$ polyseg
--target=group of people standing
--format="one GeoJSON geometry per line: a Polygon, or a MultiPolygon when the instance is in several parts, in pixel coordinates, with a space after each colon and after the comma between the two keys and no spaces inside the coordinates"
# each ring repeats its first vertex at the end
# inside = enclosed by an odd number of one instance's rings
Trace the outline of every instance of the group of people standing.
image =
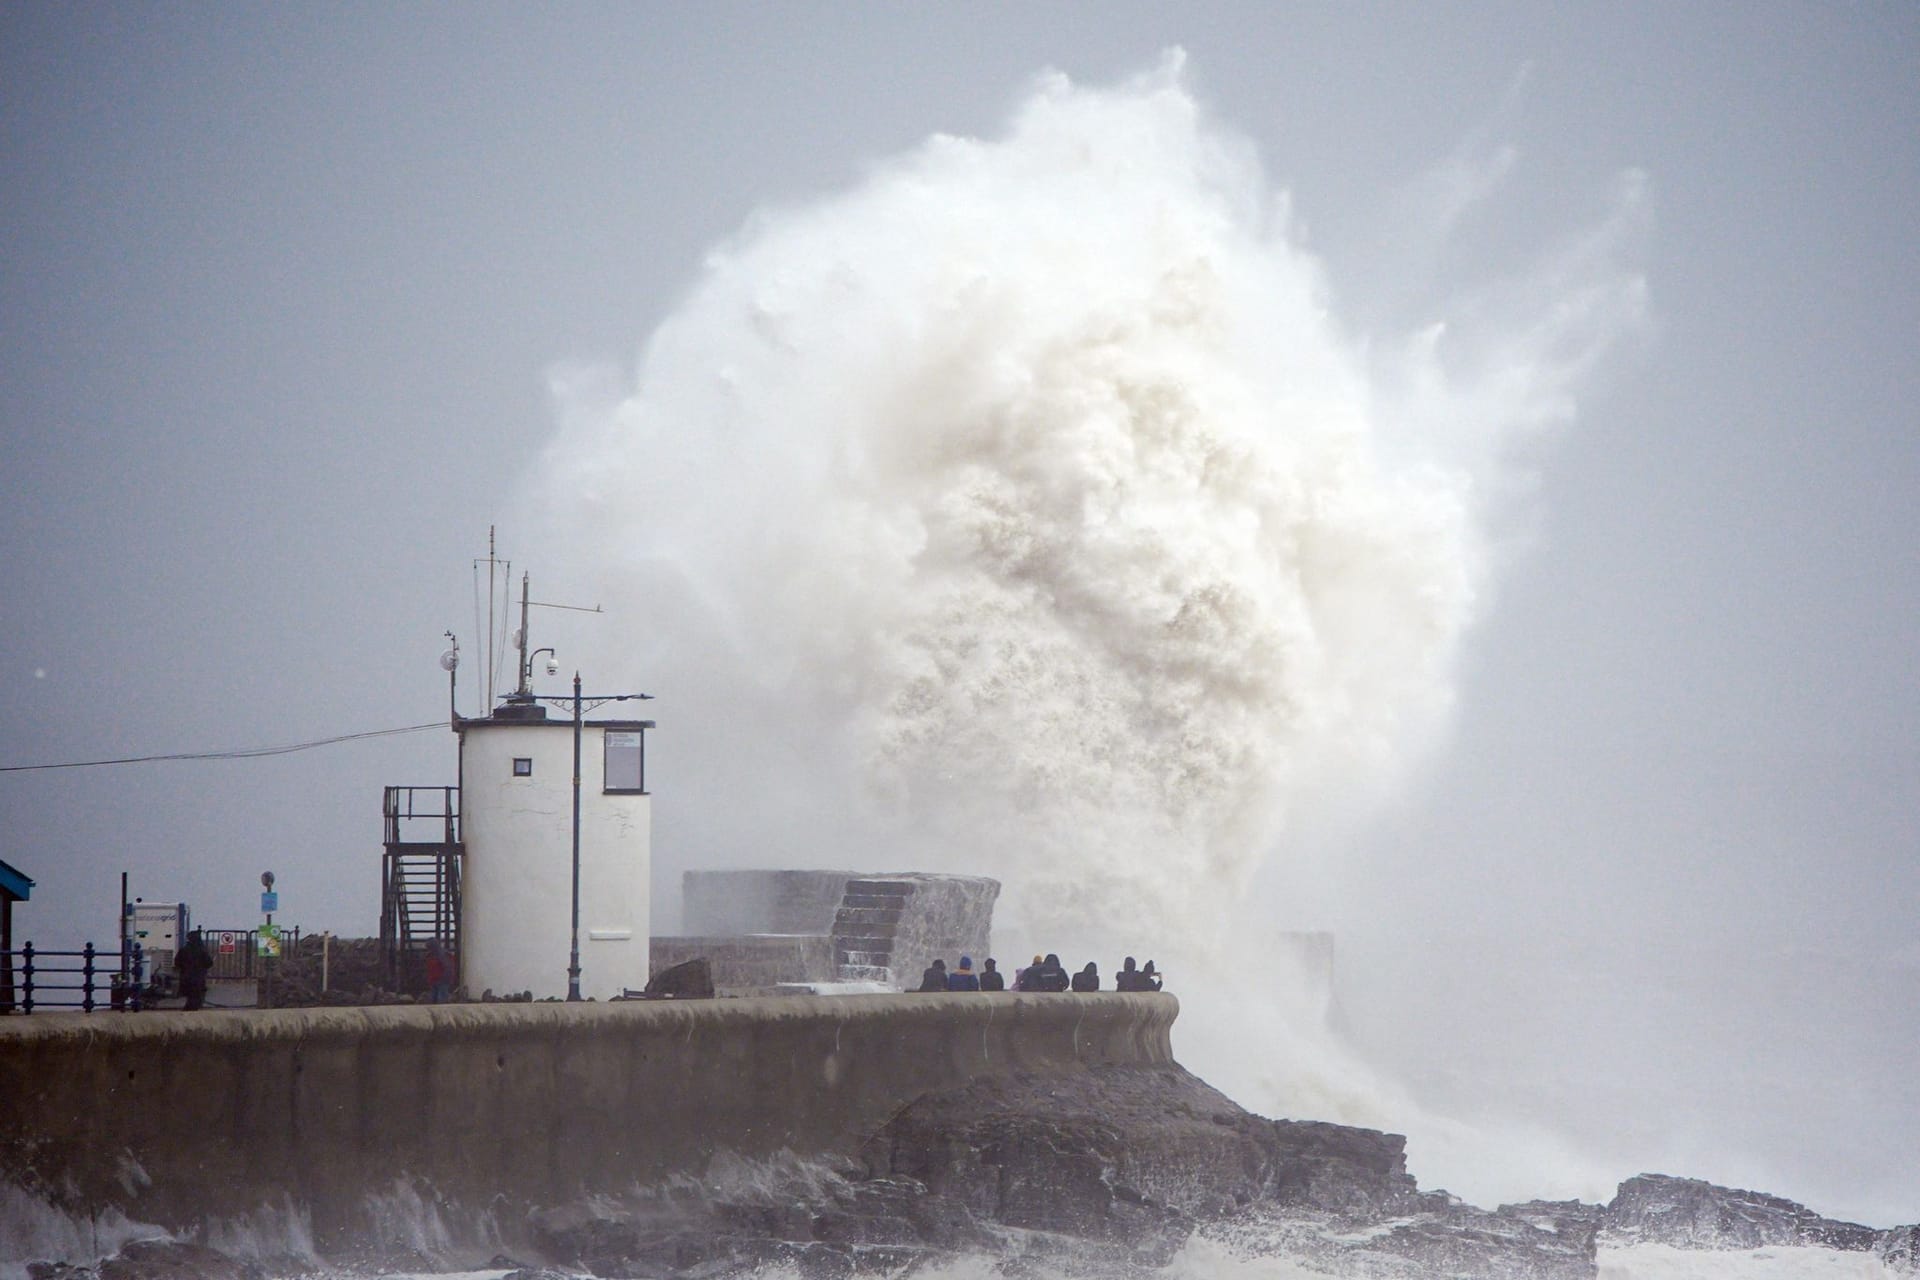
{"type": "MultiPolygon", "coordinates": [[[[1011,990],[1023,992],[1096,992],[1102,988],[1097,966],[1092,960],[1070,977],[1056,953],[1035,954],[1032,964],[1016,971],[1011,990]]],[[[1000,992],[1010,989],[994,958],[986,958],[982,971],[975,973],[971,956],[963,955],[956,970],[948,971],[944,959],[935,958],[925,970],[917,992],[968,991],[1000,992]]],[[[1134,957],[1128,956],[1115,978],[1114,989],[1123,992],[1149,992],[1162,990],[1163,980],[1151,958],[1143,968],[1137,968],[1134,957]]]]}

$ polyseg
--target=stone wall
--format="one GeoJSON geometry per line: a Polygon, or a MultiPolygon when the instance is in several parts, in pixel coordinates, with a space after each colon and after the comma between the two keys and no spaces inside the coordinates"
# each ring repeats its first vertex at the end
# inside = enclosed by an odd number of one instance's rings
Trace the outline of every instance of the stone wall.
{"type": "MultiPolygon", "coordinates": [[[[990,878],[919,873],[783,870],[686,871],[683,880],[684,931],[738,959],[723,978],[715,953],[715,983],[722,991],[761,991],[779,982],[874,981],[911,989],[932,957],[943,957],[951,969],[962,955],[973,955],[977,968],[989,952],[992,912],[1001,886],[990,878]],[[796,973],[790,954],[752,942],[759,935],[818,935],[834,942],[828,971],[796,973]],[[878,909],[874,892],[887,892],[891,909],[878,909]]],[[[676,962],[702,953],[685,945],[693,938],[654,938],[653,967],[657,971],[669,956],[676,962]]]]}
{"type": "Polygon", "coordinates": [[[804,935],[763,934],[739,936],[694,936],[656,937],[651,940],[651,968],[655,974],[684,961],[703,957],[708,960],[715,988],[724,994],[761,992],[781,984],[827,982],[836,978],[833,940],[824,934],[804,935]]]}
{"type": "Polygon", "coordinates": [[[0,1176],[78,1216],[114,1210],[176,1230],[292,1206],[309,1214],[323,1252],[367,1238],[370,1192],[409,1177],[425,1182],[442,1205],[489,1212],[510,1235],[529,1207],[701,1171],[717,1153],[842,1153],[919,1095],[998,1073],[1072,1074],[1107,1064],[1170,1064],[1173,997],[1108,994],[1081,997],[946,994],[663,1002],[430,1006],[110,1015],[58,1014],[0,1019],[0,1176]]]}
{"type": "Polygon", "coordinates": [[[763,870],[685,871],[682,883],[682,932],[688,935],[722,936],[760,933],[829,935],[851,871],[763,870]]]}
{"type": "Polygon", "coordinates": [[[894,969],[897,982],[908,989],[918,984],[922,969],[935,957],[944,959],[950,971],[956,967],[962,954],[971,956],[978,971],[989,951],[992,913],[1000,887],[997,881],[979,877],[958,877],[913,874],[896,877],[913,885],[914,891],[907,911],[903,915],[895,938],[894,969]]]}

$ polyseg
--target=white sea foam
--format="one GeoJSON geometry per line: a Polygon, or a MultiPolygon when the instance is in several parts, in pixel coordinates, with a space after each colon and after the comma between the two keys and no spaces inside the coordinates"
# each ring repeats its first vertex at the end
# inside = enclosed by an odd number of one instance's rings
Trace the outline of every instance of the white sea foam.
{"type": "Polygon", "coordinates": [[[617,620],[587,665],[657,692],[678,795],[662,802],[662,862],[942,868],[1002,878],[996,937],[1004,955],[1155,956],[1192,1009],[1178,1029],[1182,1059],[1256,1110],[1409,1128],[1446,1185],[1471,1196],[1606,1189],[1557,1149],[1434,1122],[1338,1043],[1267,944],[1274,912],[1250,893],[1262,868],[1288,857],[1292,815],[1389,786],[1445,724],[1455,655],[1489,580],[1489,513],[1512,443],[1568,415],[1574,387],[1609,340],[1639,314],[1641,285],[1611,258],[1639,188],[1626,182],[1618,216],[1488,302],[1401,335],[1357,335],[1250,146],[1197,104],[1174,56],[1155,72],[1105,90],[1044,76],[998,139],[934,138],[832,198],[762,213],[710,256],[695,288],[649,340],[633,387],[578,369],[555,378],[562,423],[537,488],[539,563],[562,567],[617,620]]]}
{"type": "Polygon", "coordinates": [[[1704,1251],[1643,1244],[1627,1249],[1600,1249],[1598,1280],[1899,1280],[1908,1273],[1896,1272],[1872,1254],[1807,1247],[1777,1247],[1737,1251],[1704,1251]]]}

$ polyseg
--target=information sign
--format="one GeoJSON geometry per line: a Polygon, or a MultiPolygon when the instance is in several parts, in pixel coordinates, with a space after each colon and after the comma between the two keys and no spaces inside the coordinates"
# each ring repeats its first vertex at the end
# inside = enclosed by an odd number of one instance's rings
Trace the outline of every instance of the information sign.
{"type": "Polygon", "coordinates": [[[278,958],[282,955],[281,940],[278,926],[264,925],[256,932],[257,954],[265,958],[278,958]]]}
{"type": "Polygon", "coordinates": [[[268,891],[261,894],[261,911],[265,914],[270,914],[278,910],[278,896],[276,892],[268,891]]]}

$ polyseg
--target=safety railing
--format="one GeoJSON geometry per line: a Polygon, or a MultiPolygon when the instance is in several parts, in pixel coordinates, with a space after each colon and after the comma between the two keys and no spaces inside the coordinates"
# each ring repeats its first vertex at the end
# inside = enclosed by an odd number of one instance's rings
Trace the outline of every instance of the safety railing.
{"type": "Polygon", "coordinates": [[[38,1008],[67,1008],[90,1012],[103,1008],[137,1012],[142,1006],[145,960],[142,950],[136,943],[127,954],[125,966],[120,953],[97,950],[90,941],[79,951],[41,950],[28,943],[17,949],[0,952],[0,1013],[32,1013],[38,1008]]]}
{"type": "Polygon", "coordinates": [[[435,786],[425,787],[391,786],[385,788],[383,803],[383,842],[389,846],[404,843],[456,844],[460,839],[459,788],[455,786],[435,786]]]}

